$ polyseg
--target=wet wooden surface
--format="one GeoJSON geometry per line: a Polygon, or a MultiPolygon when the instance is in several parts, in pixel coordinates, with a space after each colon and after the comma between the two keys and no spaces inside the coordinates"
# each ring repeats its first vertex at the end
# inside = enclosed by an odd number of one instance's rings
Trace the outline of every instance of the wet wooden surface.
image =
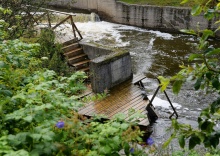
{"type": "MultiPolygon", "coordinates": [[[[141,89],[136,85],[132,84],[133,80],[131,79],[113,88],[109,91],[109,95],[105,98],[103,100],[94,102],[90,102],[83,107],[83,108],[79,110],[79,113],[83,115],[90,116],[99,115],[103,115],[110,119],[111,118],[118,113],[124,113],[129,118],[128,114],[129,110],[129,109],[133,109],[137,111],[139,110],[141,113],[145,115],[145,118],[140,119],[139,125],[145,126],[149,126],[149,121],[147,117],[147,112],[145,109],[149,102],[148,100],[143,100],[143,97],[141,93],[141,89]]],[[[135,79],[135,78],[136,77],[132,78],[135,79]]]]}

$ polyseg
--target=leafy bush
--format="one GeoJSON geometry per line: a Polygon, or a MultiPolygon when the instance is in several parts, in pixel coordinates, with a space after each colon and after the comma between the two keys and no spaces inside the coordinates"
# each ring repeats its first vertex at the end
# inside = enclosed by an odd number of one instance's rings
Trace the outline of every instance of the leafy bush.
{"type": "MultiPolygon", "coordinates": [[[[173,83],[173,92],[177,94],[180,90],[183,83],[190,82],[188,81],[194,82],[194,90],[204,90],[208,93],[212,93],[219,96],[220,90],[220,64],[219,59],[220,53],[220,49],[210,45],[210,38],[215,38],[215,33],[219,30],[218,26],[216,30],[211,30],[207,29],[203,30],[181,30],[184,32],[190,34],[197,35],[199,40],[198,51],[190,55],[189,60],[191,64],[187,66],[185,65],[181,65],[182,70],[174,76],[170,78],[159,77],[162,83],[162,88],[165,89],[167,85],[171,82],[173,83]]],[[[189,150],[194,149],[196,145],[203,144],[206,148],[212,152],[212,155],[219,152],[212,149],[218,149],[220,135],[218,126],[220,118],[220,97],[216,98],[218,99],[213,99],[212,103],[208,105],[206,109],[202,110],[200,115],[198,118],[198,128],[194,129],[189,125],[180,124],[175,120],[173,120],[172,125],[174,129],[174,133],[171,138],[165,143],[166,145],[170,142],[173,137],[178,137],[180,146],[183,148],[185,147],[186,141],[189,141],[189,150]]],[[[207,20],[211,20],[214,18],[219,16],[219,9],[220,4],[218,1],[210,0],[205,3],[201,1],[199,5],[195,5],[192,9],[192,15],[198,15],[203,14],[207,20]]],[[[183,3],[189,2],[188,0],[184,0],[183,3]]],[[[217,20],[215,24],[220,23],[217,20]]]]}
{"type": "MultiPolygon", "coordinates": [[[[60,76],[54,71],[42,67],[43,61],[39,55],[41,53],[52,54],[45,50],[51,47],[47,44],[42,48],[39,44],[30,44],[24,43],[19,40],[6,40],[7,36],[7,29],[9,25],[5,22],[1,20],[0,25],[0,155],[12,156],[13,155],[31,156],[46,155],[75,155],[79,156],[111,155],[119,155],[119,152],[124,151],[126,155],[146,155],[143,149],[137,149],[130,151],[141,139],[142,133],[135,123],[130,123],[124,120],[126,118],[121,116],[101,123],[91,119],[87,119],[77,113],[78,108],[84,105],[78,96],[82,90],[86,89],[83,82],[86,77],[85,72],[77,72],[68,77],[60,76]]],[[[53,56],[50,56],[52,61],[53,56]]],[[[137,117],[135,114],[133,118],[137,117]]],[[[5,10],[1,8],[0,10],[5,10]]]]}

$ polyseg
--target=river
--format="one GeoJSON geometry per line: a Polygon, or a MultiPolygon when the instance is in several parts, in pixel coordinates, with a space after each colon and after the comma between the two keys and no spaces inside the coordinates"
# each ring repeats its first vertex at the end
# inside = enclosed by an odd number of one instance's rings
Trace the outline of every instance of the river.
{"type": "MultiPolygon", "coordinates": [[[[150,98],[152,96],[158,85],[156,77],[160,75],[167,77],[173,76],[176,72],[180,71],[179,64],[186,64],[190,63],[187,60],[190,54],[191,53],[196,51],[196,47],[198,42],[196,37],[194,36],[182,34],[173,34],[139,28],[137,27],[111,23],[103,21],[89,21],[83,22],[74,22],[82,34],[83,38],[82,42],[92,43],[100,46],[112,48],[119,48],[124,49],[130,52],[132,58],[133,70],[134,74],[143,73],[148,77],[143,82],[150,98]]],[[[193,127],[197,127],[197,118],[201,110],[207,106],[215,97],[206,95],[201,91],[195,91],[191,84],[185,84],[178,95],[174,95],[172,92],[171,87],[168,87],[167,92],[179,115],[179,122],[192,125],[193,127]]],[[[166,98],[162,92],[159,92],[154,102],[153,103],[159,116],[157,122],[153,127],[153,131],[152,136],[158,147],[169,137],[170,133],[166,131],[170,126],[171,122],[168,118],[172,111],[166,98]]],[[[81,14],[77,14],[77,16],[81,16],[81,14]]]]}

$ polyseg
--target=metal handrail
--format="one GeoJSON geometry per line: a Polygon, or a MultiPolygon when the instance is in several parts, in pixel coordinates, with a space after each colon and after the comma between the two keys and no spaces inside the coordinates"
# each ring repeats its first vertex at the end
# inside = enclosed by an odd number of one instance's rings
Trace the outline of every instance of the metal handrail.
{"type": "MultiPolygon", "coordinates": [[[[178,114],[175,109],[175,108],[172,103],[167,94],[165,90],[163,91],[170,105],[173,110],[173,113],[169,116],[170,120],[173,116],[174,115],[176,115],[176,120],[178,118],[178,114]]],[[[151,99],[149,103],[149,105],[152,105],[153,107],[152,103],[159,90],[161,87],[161,83],[159,79],[157,79],[159,83],[159,85],[151,99]]]]}

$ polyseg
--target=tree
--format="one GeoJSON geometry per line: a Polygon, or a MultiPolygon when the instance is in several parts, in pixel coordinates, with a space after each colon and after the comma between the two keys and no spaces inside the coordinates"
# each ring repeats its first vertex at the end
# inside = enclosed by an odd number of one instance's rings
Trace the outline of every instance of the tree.
{"type": "MultiPolygon", "coordinates": [[[[170,78],[159,77],[162,83],[164,90],[168,84],[172,82],[173,88],[173,92],[177,94],[180,90],[183,83],[190,81],[194,83],[194,90],[204,90],[207,92],[216,93],[218,96],[220,92],[220,49],[210,45],[210,39],[213,39],[220,28],[218,26],[216,30],[210,30],[208,29],[196,31],[197,30],[182,30],[183,32],[197,36],[199,40],[198,48],[198,52],[192,53],[189,58],[190,64],[186,66],[187,65],[180,65],[181,69],[177,74],[170,78]]],[[[189,149],[193,149],[197,144],[203,144],[206,148],[211,149],[216,149],[219,144],[220,132],[216,126],[220,120],[220,96],[208,105],[206,109],[202,110],[200,115],[198,118],[198,128],[194,129],[189,125],[180,124],[175,120],[173,120],[172,125],[174,129],[174,134],[171,138],[178,137],[180,146],[184,149],[186,140],[189,140],[189,149]]],[[[207,1],[200,1],[200,2],[192,8],[192,15],[196,15],[203,14],[207,20],[211,20],[215,19],[219,17],[220,2],[215,0],[211,0],[207,1]]],[[[184,3],[188,2],[190,0],[185,0],[181,2],[184,3]]],[[[219,24],[219,21],[216,21],[215,25],[219,24]]],[[[167,145],[170,141],[169,139],[165,144],[167,145]]],[[[220,150],[216,152],[220,155],[220,150]]]]}
{"type": "Polygon", "coordinates": [[[0,17],[6,21],[9,25],[10,28],[14,28],[9,32],[8,38],[13,39],[17,38],[25,34],[23,33],[26,32],[32,28],[31,25],[34,21],[34,16],[39,12],[41,7],[45,7],[49,4],[48,3],[50,0],[37,1],[33,0],[1,0],[0,2],[0,6],[1,6],[6,9],[10,9],[11,10],[11,14],[6,14],[3,12],[0,13],[0,17]]]}

